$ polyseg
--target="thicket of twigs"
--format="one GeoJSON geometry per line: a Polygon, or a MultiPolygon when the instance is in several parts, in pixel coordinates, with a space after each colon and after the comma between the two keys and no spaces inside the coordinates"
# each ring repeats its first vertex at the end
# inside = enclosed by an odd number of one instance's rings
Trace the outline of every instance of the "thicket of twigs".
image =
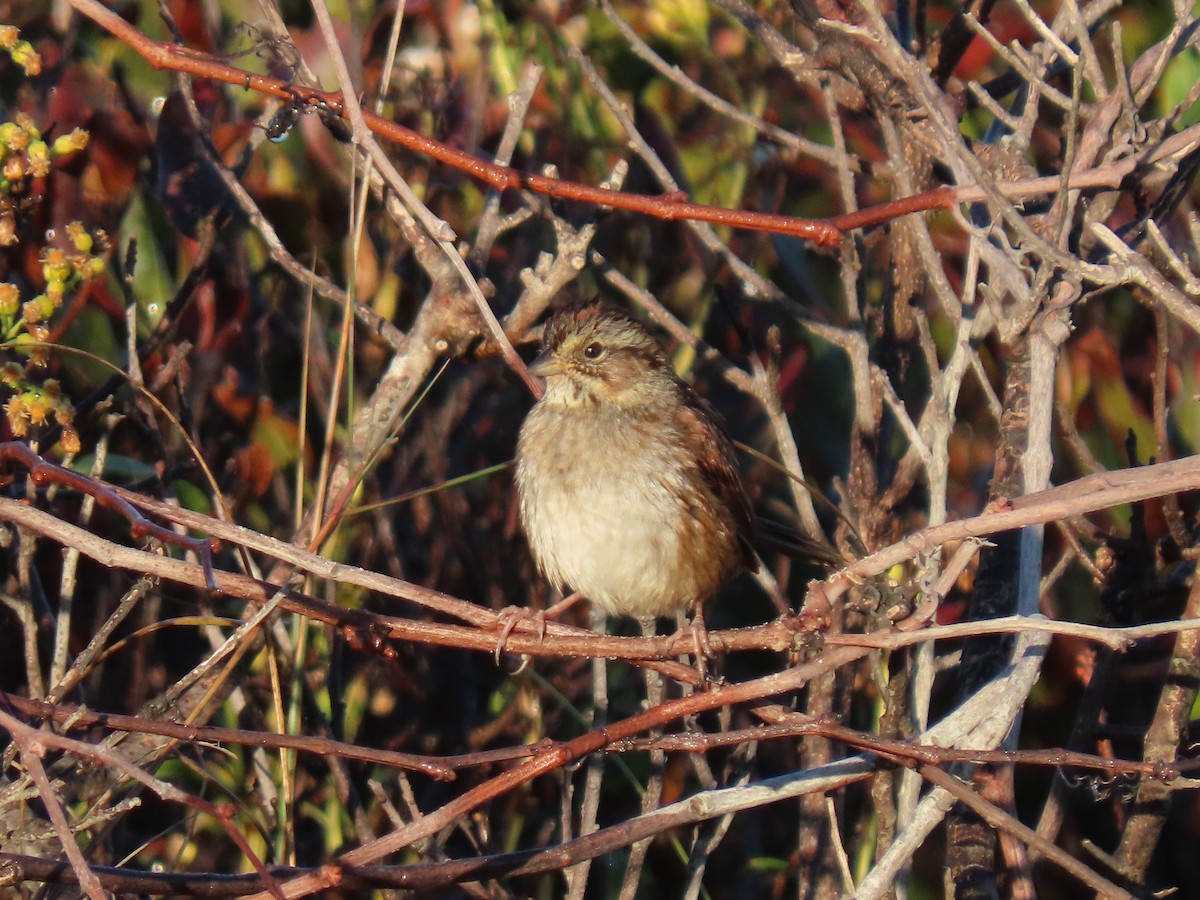
{"type": "Polygon", "coordinates": [[[1200,894],[1192,719],[1200,668],[1200,583],[1195,579],[1200,228],[1193,177],[1200,162],[1200,21],[1189,3],[911,3],[587,2],[307,4],[0,2],[0,378],[5,406],[0,552],[0,889],[7,895],[292,895],[412,889],[447,896],[631,897],[1138,896],[1200,894]],[[676,365],[726,416],[759,511],[829,540],[853,564],[834,575],[766,552],[760,584],[743,575],[708,607],[719,680],[698,679],[688,631],[639,638],[628,622],[591,633],[584,604],[545,628],[502,611],[553,601],[517,527],[509,462],[534,389],[522,368],[550,305],[594,292],[626,306],[670,340],[676,365]]]}

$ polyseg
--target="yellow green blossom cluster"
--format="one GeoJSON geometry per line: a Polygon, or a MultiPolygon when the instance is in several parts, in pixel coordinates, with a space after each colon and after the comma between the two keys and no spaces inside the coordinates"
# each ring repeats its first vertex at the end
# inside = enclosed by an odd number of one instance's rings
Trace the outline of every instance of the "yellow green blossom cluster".
{"type": "Polygon", "coordinates": [[[0,25],[0,48],[9,53],[14,62],[24,70],[27,75],[32,77],[40,74],[42,67],[41,57],[29,42],[21,39],[18,27],[10,25],[0,25]]]}
{"type": "MultiPolygon", "coordinates": [[[[94,235],[86,231],[80,222],[72,222],[65,228],[71,249],[67,250],[49,245],[41,253],[42,272],[45,285],[44,293],[27,302],[21,309],[24,323],[30,325],[42,322],[51,317],[62,305],[65,296],[81,284],[104,272],[105,266],[103,255],[107,249],[107,235],[100,229],[94,235]]],[[[0,308],[0,323],[6,312],[0,308]]],[[[54,239],[53,233],[47,235],[48,242],[54,239]]]]}
{"type": "MultiPolygon", "coordinates": [[[[30,379],[30,368],[47,365],[51,335],[50,321],[80,286],[103,272],[108,240],[103,232],[89,233],[78,221],[66,226],[65,240],[49,230],[40,257],[43,291],[29,299],[14,282],[0,282],[0,338],[28,358],[28,362],[13,360],[0,364],[0,384],[12,394],[3,406],[13,437],[26,437],[32,430],[56,422],[61,429],[61,447],[70,454],[80,450],[80,437],[74,426],[74,408],[62,392],[59,382],[50,378],[39,385],[30,379]]],[[[18,112],[10,121],[0,122],[0,248],[18,243],[18,215],[41,203],[34,181],[49,176],[54,159],[82,151],[88,145],[89,133],[80,128],[54,138],[46,138],[29,115],[18,112]]],[[[40,56],[14,25],[0,25],[0,46],[29,77],[39,75],[42,65],[40,56]]]]}
{"type": "MultiPolygon", "coordinates": [[[[47,246],[40,255],[45,286],[41,294],[22,302],[18,286],[10,283],[0,283],[0,328],[5,340],[13,340],[21,330],[27,330],[36,341],[46,339],[34,331],[45,328],[45,324],[62,306],[65,298],[83,283],[104,272],[105,266],[103,254],[107,249],[107,235],[102,231],[97,231],[95,235],[88,233],[79,222],[71,222],[66,230],[72,249],[68,250],[55,246],[47,246]]],[[[54,232],[48,232],[47,239],[54,240],[54,232]]]]}
{"type": "MultiPolygon", "coordinates": [[[[87,146],[89,134],[80,127],[49,141],[27,114],[17,113],[12,120],[0,123],[0,248],[17,242],[17,213],[21,196],[25,194],[30,181],[47,176],[55,159],[81,151],[87,146]]],[[[21,39],[18,28],[10,25],[0,25],[0,50],[7,51],[14,61],[31,77],[41,72],[41,59],[30,43],[21,39]]]]}
{"type": "Polygon", "coordinates": [[[4,406],[10,429],[14,437],[23,437],[29,433],[30,428],[46,425],[53,419],[61,428],[60,444],[66,453],[78,453],[81,449],[80,437],[74,426],[74,407],[63,394],[58,380],[48,379],[40,386],[32,386],[28,383],[24,367],[15,361],[0,366],[0,381],[15,391],[4,406]]]}
{"type": "Polygon", "coordinates": [[[78,128],[47,143],[40,131],[27,114],[18,112],[12,121],[0,124],[0,151],[2,162],[0,185],[8,192],[21,185],[30,177],[44,177],[49,174],[51,161],[56,158],[78,152],[87,146],[89,134],[84,129],[78,128]]]}
{"type": "MultiPolygon", "coordinates": [[[[49,321],[79,286],[104,271],[103,253],[107,250],[107,238],[103,231],[92,234],[86,231],[80,222],[73,222],[65,228],[70,249],[50,245],[43,250],[40,257],[45,287],[41,293],[30,299],[23,299],[18,284],[0,281],[0,332],[5,340],[20,344],[34,366],[44,366],[48,359],[51,334],[49,321]]],[[[10,362],[0,367],[0,382],[15,391],[5,407],[11,431],[15,437],[25,436],[31,428],[46,424],[53,418],[62,428],[61,446],[68,452],[78,452],[79,437],[73,426],[74,409],[62,394],[57,382],[50,379],[39,387],[30,382],[24,364],[10,362]]],[[[54,239],[54,234],[47,234],[48,241],[54,239]]]]}
{"type": "Polygon", "coordinates": [[[87,146],[89,134],[85,130],[78,128],[48,143],[30,117],[19,112],[12,121],[0,123],[0,246],[9,246],[17,241],[16,214],[18,197],[23,194],[30,179],[44,177],[49,174],[51,164],[54,159],[80,151],[87,146]]]}

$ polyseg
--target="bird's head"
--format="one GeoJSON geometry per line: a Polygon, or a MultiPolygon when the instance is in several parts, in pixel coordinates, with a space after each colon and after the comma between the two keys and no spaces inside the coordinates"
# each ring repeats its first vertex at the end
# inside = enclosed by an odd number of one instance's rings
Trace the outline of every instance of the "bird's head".
{"type": "Polygon", "coordinates": [[[544,331],[544,349],[530,367],[530,373],[547,379],[546,402],[573,406],[594,403],[616,403],[626,408],[650,403],[674,387],[675,379],[662,346],[644,326],[618,309],[594,299],[569,304],[555,311],[547,321],[544,331]]]}

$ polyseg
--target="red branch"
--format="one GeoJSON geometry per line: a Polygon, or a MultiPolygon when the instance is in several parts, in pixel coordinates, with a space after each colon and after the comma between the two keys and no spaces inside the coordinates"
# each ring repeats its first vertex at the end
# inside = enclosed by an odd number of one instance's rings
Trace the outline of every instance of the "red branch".
{"type": "MultiPolygon", "coordinates": [[[[363,116],[372,132],[392,142],[428,156],[477,178],[496,190],[525,189],[549,196],[600,206],[628,210],[664,220],[693,220],[737,228],[798,236],[824,247],[836,246],[845,235],[835,222],[720,208],[691,202],[679,194],[641,195],[590,186],[526,172],[488,162],[363,110],[363,116]]],[[[95,0],[72,0],[72,6],[127,44],[156,69],[169,70],[237,85],[290,102],[303,104],[311,110],[330,111],[346,119],[341,92],[312,89],[229,66],[188,48],[153,40],[95,0]]]]}
{"type": "Polygon", "coordinates": [[[114,510],[129,522],[132,537],[136,540],[148,537],[167,545],[196,553],[201,560],[208,588],[215,592],[219,591],[212,564],[213,553],[220,550],[220,542],[215,538],[194,538],[179,534],[148,519],[131,504],[117,494],[113,488],[99,481],[46,461],[25,444],[20,442],[0,443],[0,463],[17,462],[28,470],[30,478],[37,487],[54,483],[92,496],[100,506],[114,510]]]}

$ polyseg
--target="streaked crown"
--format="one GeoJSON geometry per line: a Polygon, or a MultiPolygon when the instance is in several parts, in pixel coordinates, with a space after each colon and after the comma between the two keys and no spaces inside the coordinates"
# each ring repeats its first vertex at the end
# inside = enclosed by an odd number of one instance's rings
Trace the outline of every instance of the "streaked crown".
{"type": "Polygon", "coordinates": [[[661,344],[643,325],[619,309],[596,299],[565,304],[551,315],[544,328],[544,351],[530,370],[550,381],[550,393],[569,403],[592,401],[616,401],[624,404],[635,404],[675,383],[674,374],[667,365],[667,356],[661,344]]]}
{"type": "Polygon", "coordinates": [[[578,355],[589,361],[595,361],[606,352],[617,351],[640,355],[658,367],[666,364],[666,358],[662,346],[643,325],[618,308],[605,303],[598,298],[571,302],[554,312],[546,322],[543,341],[546,350],[565,358],[578,355]]]}

